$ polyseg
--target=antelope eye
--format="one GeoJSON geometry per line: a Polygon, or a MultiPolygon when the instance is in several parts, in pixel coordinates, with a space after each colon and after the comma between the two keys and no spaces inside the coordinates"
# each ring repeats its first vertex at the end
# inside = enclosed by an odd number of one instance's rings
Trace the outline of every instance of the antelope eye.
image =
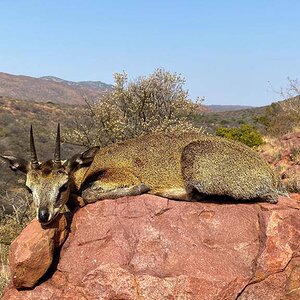
{"type": "Polygon", "coordinates": [[[59,191],[62,192],[66,191],[68,187],[68,182],[66,183],[60,187],[59,191]]]}
{"type": "Polygon", "coordinates": [[[27,186],[26,187],[27,191],[31,194],[32,194],[32,190],[27,186]]]}

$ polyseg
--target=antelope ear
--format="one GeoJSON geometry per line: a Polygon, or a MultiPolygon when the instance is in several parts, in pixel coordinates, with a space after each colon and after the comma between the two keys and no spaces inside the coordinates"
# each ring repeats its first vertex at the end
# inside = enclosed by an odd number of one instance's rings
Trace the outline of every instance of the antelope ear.
{"type": "Polygon", "coordinates": [[[89,166],[92,162],[96,154],[100,148],[99,146],[95,146],[95,147],[90,148],[84,152],[77,154],[74,155],[71,159],[66,162],[66,165],[71,169],[69,170],[74,170],[76,167],[81,166],[89,166]]]}
{"type": "Polygon", "coordinates": [[[81,164],[90,164],[93,160],[96,154],[100,148],[99,146],[93,146],[95,147],[90,148],[81,154],[81,164]]]}
{"type": "Polygon", "coordinates": [[[16,171],[18,170],[24,173],[27,173],[30,169],[30,163],[27,161],[23,159],[12,156],[0,155],[0,157],[6,161],[10,164],[9,166],[11,170],[16,171]]]}

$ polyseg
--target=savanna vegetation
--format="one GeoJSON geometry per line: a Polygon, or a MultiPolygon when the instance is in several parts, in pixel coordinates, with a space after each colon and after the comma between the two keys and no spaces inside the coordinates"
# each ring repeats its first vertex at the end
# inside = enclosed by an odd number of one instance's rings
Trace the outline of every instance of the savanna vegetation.
{"type": "Polygon", "coordinates": [[[280,102],[273,103],[269,106],[265,108],[265,112],[263,115],[255,117],[255,121],[259,124],[262,125],[265,129],[266,134],[274,137],[278,137],[295,130],[299,129],[300,125],[300,96],[298,96],[293,98],[280,102]]]}

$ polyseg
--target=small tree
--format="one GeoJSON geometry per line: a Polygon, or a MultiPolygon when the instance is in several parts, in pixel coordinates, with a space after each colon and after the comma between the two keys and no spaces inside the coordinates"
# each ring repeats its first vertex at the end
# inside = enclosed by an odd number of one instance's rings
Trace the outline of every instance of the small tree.
{"type": "Polygon", "coordinates": [[[80,116],[76,117],[76,130],[68,132],[65,138],[67,142],[79,144],[86,146],[98,145],[103,146],[112,143],[154,132],[190,131],[199,132],[203,132],[203,129],[195,127],[189,120],[190,116],[201,111],[200,99],[193,103],[188,97],[188,93],[183,87],[185,81],[183,77],[176,73],[171,73],[158,68],[154,73],[147,77],[140,77],[134,81],[128,81],[127,73],[118,73],[114,75],[115,82],[115,86],[113,90],[108,92],[100,99],[91,104],[87,103],[88,106],[80,116]]]}
{"type": "Polygon", "coordinates": [[[287,77],[287,79],[288,83],[286,87],[280,87],[279,91],[274,88],[270,82],[269,84],[270,86],[272,91],[276,94],[280,95],[281,98],[287,101],[282,101],[278,102],[279,104],[285,112],[292,113],[300,114],[300,83],[298,79],[293,79],[289,77],[287,77]]]}

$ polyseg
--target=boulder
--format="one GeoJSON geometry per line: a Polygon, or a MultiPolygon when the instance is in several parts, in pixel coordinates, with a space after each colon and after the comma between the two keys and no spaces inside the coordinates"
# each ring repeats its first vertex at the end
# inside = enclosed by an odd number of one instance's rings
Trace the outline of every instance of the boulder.
{"type": "Polygon", "coordinates": [[[10,267],[10,271],[13,284],[16,288],[32,288],[47,271],[52,263],[55,249],[62,245],[67,235],[67,221],[65,215],[60,215],[51,225],[46,228],[42,228],[40,223],[36,220],[33,220],[11,244],[9,256],[10,267]]]}
{"type": "MultiPolygon", "coordinates": [[[[295,198],[280,197],[278,204],[258,203],[200,202],[191,202],[175,201],[146,194],[139,196],[100,201],[86,206],[75,212],[71,226],[71,231],[59,254],[59,261],[54,271],[34,288],[30,290],[17,290],[11,281],[3,296],[4,300],[22,299],[27,300],[42,299],[121,299],[125,300],[142,299],[184,299],[198,300],[237,299],[241,300],[300,299],[300,205],[295,198]]],[[[17,254],[12,245],[11,257],[17,254]]],[[[21,236],[27,234],[25,230],[21,236]]]]}

